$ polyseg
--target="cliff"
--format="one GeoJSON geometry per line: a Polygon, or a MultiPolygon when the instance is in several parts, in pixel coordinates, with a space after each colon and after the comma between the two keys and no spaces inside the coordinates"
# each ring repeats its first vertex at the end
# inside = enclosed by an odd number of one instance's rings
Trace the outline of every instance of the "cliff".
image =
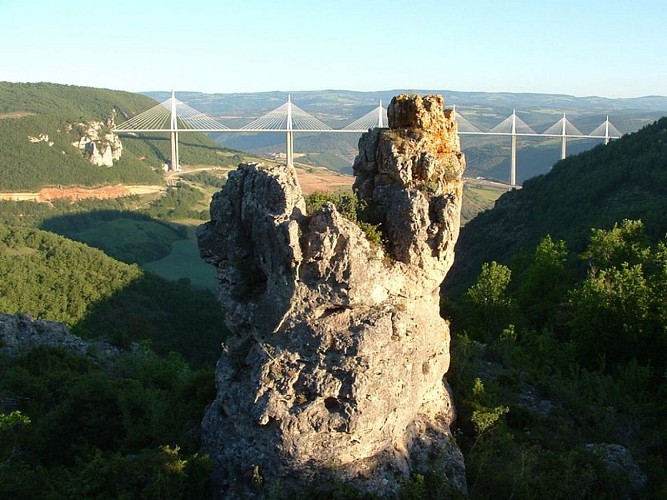
{"type": "Polygon", "coordinates": [[[458,234],[464,161],[451,113],[443,110],[443,98],[397,96],[389,106],[389,128],[363,134],[355,164],[355,188],[368,208],[372,222],[379,223],[385,239],[383,246],[369,242],[361,228],[341,215],[331,203],[309,215],[293,169],[285,167],[265,168],[242,163],[211,203],[211,221],[198,229],[201,256],[217,268],[220,301],[233,336],[225,345],[216,369],[217,396],[203,420],[203,449],[215,459],[214,483],[218,497],[276,494],[284,497],[343,482],[361,490],[384,496],[397,496],[401,479],[433,469],[455,491],[466,492],[463,458],[448,430],[455,413],[444,377],[449,365],[449,329],[439,314],[439,285],[453,261],[453,248],[458,234]]]}

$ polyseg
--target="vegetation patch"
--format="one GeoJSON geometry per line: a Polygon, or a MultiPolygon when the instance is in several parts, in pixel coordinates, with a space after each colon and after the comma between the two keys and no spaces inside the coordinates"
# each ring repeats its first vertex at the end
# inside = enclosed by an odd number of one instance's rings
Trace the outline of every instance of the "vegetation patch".
{"type": "Polygon", "coordinates": [[[306,197],[306,205],[307,213],[311,214],[320,209],[327,203],[333,203],[339,213],[359,226],[365,234],[369,242],[380,245],[382,242],[382,235],[380,225],[367,222],[368,212],[366,204],[358,198],[356,194],[352,194],[344,192],[333,193],[315,192],[306,197]]]}
{"type": "Polygon", "coordinates": [[[180,357],[173,355],[162,358],[148,352],[122,354],[105,369],[89,360],[56,348],[40,347],[24,353],[18,359],[0,358],[0,393],[11,396],[12,404],[5,397],[0,403],[0,497],[12,498],[204,498],[212,462],[209,457],[199,454],[199,427],[206,405],[214,398],[215,390],[212,370],[193,371],[180,357]]]}
{"type": "Polygon", "coordinates": [[[446,315],[452,318],[453,343],[452,364],[448,378],[455,392],[458,414],[456,438],[465,456],[470,494],[472,498],[543,498],[613,498],[624,497],[661,498],[667,493],[664,481],[667,465],[667,437],[663,424],[667,409],[665,371],[667,367],[667,314],[664,299],[667,288],[667,242],[650,243],[641,222],[625,220],[608,230],[592,230],[587,248],[579,254],[571,253],[564,242],[546,236],[534,250],[508,266],[493,262],[484,265],[476,283],[456,301],[444,304],[446,315]],[[600,457],[590,452],[590,443],[619,444],[630,452],[640,469],[608,468],[600,457]]]}
{"type": "Polygon", "coordinates": [[[168,255],[171,250],[173,243],[184,238],[185,232],[163,222],[157,221],[147,216],[130,212],[99,211],[65,215],[45,221],[42,227],[47,230],[102,250],[111,257],[124,262],[143,264],[160,259],[168,255]]]}
{"type": "Polygon", "coordinates": [[[149,341],[155,350],[165,354],[172,350],[181,353],[191,364],[198,365],[215,362],[219,354],[219,346],[226,333],[222,313],[217,302],[209,292],[193,289],[187,282],[173,283],[144,272],[135,265],[127,265],[110,258],[100,251],[48,232],[29,228],[16,228],[0,225],[0,274],[4,277],[0,282],[0,311],[11,313],[27,313],[36,318],[62,322],[83,338],[104,338],[113,340],[120,345],[127,345],[131,342],[149,341]],[[15,256],[17,250],[24,254],[19,259],[15,256]]]}
{"type": "Polygon", "coordinates": [[[200,257],[198,244],[194,230],[196,226],[188,228],[188,238],[172,242],[170,253],[161,259],[144,264],[144,268],[168,280],[190,283],[194,287],[201,289],[206,289],[214,293],[217,289],[218,281],[215,276],[215,268],[206,262],[200,257]]]}

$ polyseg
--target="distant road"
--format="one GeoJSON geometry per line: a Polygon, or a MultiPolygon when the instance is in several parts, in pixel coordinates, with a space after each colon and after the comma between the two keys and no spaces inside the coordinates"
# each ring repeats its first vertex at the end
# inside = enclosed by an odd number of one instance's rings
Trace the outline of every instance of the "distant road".
{"type": "Polygon", "coordinates": [[[513,186],[509,184],[498,181],[481,178],[464,178],[464,182],[468,184],[475,184],[483,186],[506,190],[517,189],[521,189],[521,185],[513,186]]]}

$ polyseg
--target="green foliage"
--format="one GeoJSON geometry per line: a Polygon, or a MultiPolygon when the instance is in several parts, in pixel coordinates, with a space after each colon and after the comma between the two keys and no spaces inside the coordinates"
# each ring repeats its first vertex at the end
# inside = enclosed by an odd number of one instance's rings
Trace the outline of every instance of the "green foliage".
{"type": "Polygon", "coordinates": [[[367,208],[364,202],[359,200],[356,194],[352,194],[341,192],[337,193],[323,192],[315,192],[306,197],[306,205],[307,213],[312,214],[320,209],[327,203],[331,203],[335,205],[339,213],[359,226],[364,232],[369,242],[380,245],[382,242],[382,234],[380,226],[366,221],[367,217],[367,208]]]}
{"type": "Polygon", "coordinates": [[[14,411],[8,414],[4,414],[0,413],[0,432],[4,431],[8,431],[17,426],[26,426],[30,424],[30,418],[23,414],[19,411],[14,411]]]}
{"type": "Polygon", "coordinates": [[[596,354],[605,356],[607,361],[613,362],[626,361],[636,358],[645,362],[650,361],[660,367],[665,366],[664,356],[667,352],[667,317],[664,305],[667,263],[664,244],[648,247],[641,221],[626,221],[608,231],[594,230],[589,248],[581,255],[593,263],[588,276],[573,289],[571,295],[573,340],[578,349],[580,362],[589,365],[596,354]]]}
{"type": "Polygon", "coordinates": [[[472,422],[479,437],[480,436],[491,429],[499,420],[501,416],[509,413],[509,408],[506,406],[498,406],[493,408],[487,408],[474,410],[471,417],[472,422]]]}
{"type": "Polygon", "coordinates": [[[204,194],[198,189],[180,183],[177,187],[172,187],[167,190],[166,194],[155,201],[150,206],[145,212],[152,217],[165,220],[184,219],[193,219],[208,220],[209,214],[207,210],[201,210],[193,209],[193,205],[204,204],[204,194]]]}
{"type": "Polygon", "coordinates": [[[195,172],[181,175],[181,178],[185,180],[217,188],[221,188],[225,185],[226,181],[226,176],[222,177],[208,171],[199,171],[195,172]]]}
{"type": "Polygon", "coordinates": [[[484,264],[476,284],[466,292],[455,312],[455,321],[459,320],[459,326],[477,338],[487,339],[496,338],[508,324],[513,307],[513,303],[508,293],[507,289],[511,279],[511,270],[506,266],[494,262],[484,264]]]}
{"type": "Polygon", "coordinates": [[[573,260],[563,242],[545,237],[535,250],[516,260],[517,272],[486,264],[479,280],[459,301],[449,304],[453,317],[452,365],[448,378],[454,390],[458,409],[457,440],[466,458],[469,491],[472,498],[574,498],[612,498],[637,496],[624,473],[610,469],[584,447],[589,443],[619,443],[629,449],[650,480],[640,496],[659,499],[664,492],[663,480],[667,466],[667,435],[663,424],[667,411],[667,382],[665,364],[667,357],[667,319],[664,299],[667,288],[667,244],[650,244],[639,221],[625,221],[608,230],[593,230],[589,246],[573,260]],[[504,310],[504,319],[492,335],[471,314],[488,320],[484,310],[494,303],[517,305],[504,310]],[[591,264],[588,274],[581,274],[578,269],[583,258],[591,264]]]}
{"type": "MultiPolygon", "coordinates": [[[[92,121],[104,122],[114,114],[117,125],[155,106],[157,102],[147,97],[126,92],[44,83],[16,83],[0,82],[0,113],[5,114],[0,121],[0,185],[3,191],[34,191],[47,186],[98,186],[112,184],[165,184],[160,170],[169,157],[170,142],[168,133],[145,136],[122,135],[123,150],[121,159],[109,168],[92,165],[72,143],[80,138],[78,123],[92,121]],[[52,145],[45,142],[30,143],[27,136],[38,136],[46,133],[52,145]]],[[[180,159],[182,164],[224,166],[233,162],[232,151],[219,146],[204,134],[188,134],[179,138],[180,159]]],[[[105,123],[102,132],[108,131],[105,123]]]]}
{"type": "Polygon", "coordinates": [[[433,469],[424,474],[414,474],[406,481],[401,486],[398,497],[402,500],[421,500],[425,499],[434,500],[441,500],[462,499],[466,497],[458,491],[454,490],[447,478],[441,471],[433,469]]]}
{"type": "Polygon", "coordinates": [[[621,265],[625,263],[629,265],[645,262],[650,252],[648,248],[649,241],[645,234],[643,222],[639,220],[634,221],[625,219],[620,224],[616,223],[611,230],[593,229],[588,248],[582,253],[581,257],[590,261],[593,266],[603,268],[621,265]]]}
{"type": "Polygon", "coordinates": [[[124,265],[106,257],[102,252],[47,232],[34,229],[16,228],[0,225],[0,274],[4,277],[0,284],[0,310],[6,312],[29,312],[36,317],[63,322],[70,326],[83,319],[89,312],[92,305],[107,298],[139,278],[142,272],[136,267],[124,265]]]}
{"type": "Polygon", "coordinates": [[[555,324],[558,320],[559,305],[563,303],[570,279],[566,264],[568,256],[568,251],[564,241],[554,241],[548,234],[538,245],[530,263],[524,275],[523,280],[517,291],[517,301],[523,313],[535,328],[541,328],[547,324],[555,324]]]}
{"type": "Polygon", "coordinates": [[[157,351],[163,353],[173,350],[180,352],[193,364],[214,363],[218,356],[218,347],[226,332],[221,311],[216,301],[208,292],[195,290],[186,283],[171,283],[142,271],[134,265],[130,266],[111,259],[100,251],[41,230],[0,225],[0,271],[4,279],[0,281],[0,311],[12,313],[19,312],[28,313],[37,318],[63,322],[83,337],[99,337],[113,339],[118,345],[126,346],[133,341],[150,340],[157,351]]]}
{"type": "Polygon", "coordinates": [[[12,425],[0,427],[0,496],[7,498],[198,498],[205,496],[207,477],[212,467],[211,459],[199,454],[199,426],[205,406],[213,399],[215,393],[212,370],[193,372],[182,359],[174,355],[164,358],[145,352],[123,354],[105,368],[59,349],[42,347],[25,353],[18,359],[3,358],[0,364],[0,392],[20,406],[7,417],[12,425]],[[29,433],[22,428],[29,422],[29,433]]]}

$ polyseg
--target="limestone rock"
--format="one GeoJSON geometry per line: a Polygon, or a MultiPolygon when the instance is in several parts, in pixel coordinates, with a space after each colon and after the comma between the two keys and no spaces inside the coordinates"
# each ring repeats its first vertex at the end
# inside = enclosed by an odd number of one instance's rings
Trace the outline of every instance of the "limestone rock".
{"type": "Polygon", "coordinates": [[[444,376],[449,366],[449,329],[439,314],[439,286],[453,259],[453,249],[458,232],[464,159],[458,148],[455,125],[439,97],[415,98],[400,95],[390,104],[392,129],[364,133],[355,165],[356,187],[385,232],[385,247],[369,242],[361,228],[341,215],[331,203],[309,215],[293,169],[283,166],[264,169],[255,164],[241,164],[211,203],[211,221],[197,230],[202,257],[217,267],[220,300],[233,336],[225,345],[216,369],[217,395],[203,421],[203,449],[215,459],[214,483],[218,497],[279,495],[285,497],[341,480],[363,491],[389,497],[397,495],[400,480],[433,467],[448,480],[453,491],[466,492],[463,458],[448,430],[455,413],[444,376]]]}
{"type": "Polygon", "coordinates": [[[21,314],[13,315],[0,313],[0,354],[13,357],[19,355],[23,352],[41,346],[46,346],[60,348],[81,356],[91,356],[102,362],[118,355],[119,350],[107,342],[101,341],[87,341],[71,333],[62,323],[40,320],[33,320],[30,316],[21,314]]]}
{"type": "Polygon", "coordinates": [[[41,133],[36,136],[28,136],[28,141],[32,143],[36,143],[43,142],[48,143],[49,147],[53,146],[54,142],[49,140],[49,135],[45,133],[41,133]]]}
{"type": "Polygon", "coordinates": [[[586,450],[601,459],[606,469],[611,473],[618,477],[621,482],[623,491],[619,491],[619,498],[635,498],[637,493],[647,484],[647,477],[635,463],[629,450],[623,446],[617,444],[599,443],[586,444],[586,450]]]}
{"type": "Polygon", "coordinates": [[[82,122],[77,124],[77,130],[80,137],[71,144],[78,148],[88,159],[93,165],[112,167],[114,161],[118,161],[122,154],[122,143],[117,135],[109,131],[115,126],[112,118],[108,118],[106,123],[99,121],[82,122]]]}

